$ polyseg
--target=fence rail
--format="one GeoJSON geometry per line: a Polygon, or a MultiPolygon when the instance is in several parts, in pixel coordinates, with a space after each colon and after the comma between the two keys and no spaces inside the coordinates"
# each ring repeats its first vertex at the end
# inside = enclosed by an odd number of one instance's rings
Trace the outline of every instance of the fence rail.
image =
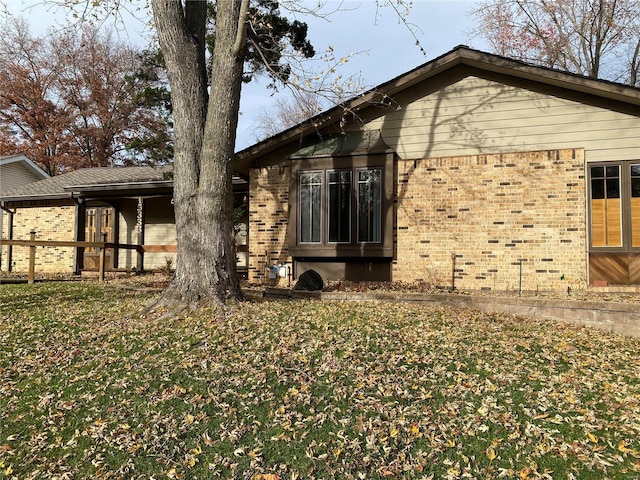
{"type": "Polygon", "coordinates": [[[34,283],[35,277],[35,269],[36,247],[40,246],[45,247],[63,247],[86,248],[95,248],[99,249],[99,282],[103,282],[105,277],[105,258],[107,249],[125,249],[136,250],[139,256],[143,256],[145,251],[151,251],[143,245],[123,244],[112,242],[63,241],[43,240],[35,240],[36,232],[31,231],[29,240],[0,239],[0,247],[5,245],[30,247],[29,248],[28,284],[34,283]]]}

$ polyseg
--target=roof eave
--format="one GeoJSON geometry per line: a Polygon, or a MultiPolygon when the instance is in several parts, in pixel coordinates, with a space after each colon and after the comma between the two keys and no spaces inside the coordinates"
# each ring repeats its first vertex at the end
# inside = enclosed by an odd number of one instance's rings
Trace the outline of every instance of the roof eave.
{"type": "Polygon", "coordinates": [[[59,194],[41,194],[25,195],[4,197],[0,197],[0,202],[4,203],[27,202],[43,201],[58,200],[69,200],[73,198],[71,193],[61,193],[59,194]]]}
{"type": "Polygon", "coordinates": [[[87,193],[101,192],[139,190],[146,190],[169,189],[173,188],[173,180],[164,180],[162,181],[130,182],[93,184],[81,185],[71,185],[63,187],[65,191],[80,193],[89,192],[87,193]]]}
{"type": "Polygon", "coordinates": [[[640,89],[631,86],[599,79],[591,78],[572,73],[534,65],[503,57],[474,50],[460,50],[461,63],[480,69],[546,84],[552,86],[573,90],[578,92],[636,105],[640,105],[640,89]]]}

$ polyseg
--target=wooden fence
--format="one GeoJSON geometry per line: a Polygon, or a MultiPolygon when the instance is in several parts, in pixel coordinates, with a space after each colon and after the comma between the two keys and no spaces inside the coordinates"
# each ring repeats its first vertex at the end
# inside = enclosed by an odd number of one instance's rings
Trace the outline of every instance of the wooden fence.
{"type": "Polygon", "coordinates": [[[30,240],[12,240],[0,239],[0,249],[3,245],[22,246],[29,247],[28,284],[34,283],[35,277],[35,269],[36,247],[40,246],[47,247],[70,247],[95,248],[99,249],[99,281],[103,283],[105,275],[105,258],[107,249],[125,249],[136,250],[138,254],[142,257],[146,249],[144,245],[123,244],[111,242],[62,241],[40,240],[35,239],[36,235],[36,231],[30,231],[30,240]]]}
{"type": "MultiPolygon", "coordinates": [[[[113,242],[107,242],[105,236],[105,241],[99,242],[77,241],[68,241],[36,240],[36,231],[31,231],[29,240],[0,239],[0,248],[5,245],[10,246],[24,246],[29,248],[28,283],[31,284],[35,281],[35,269],[36,247],[40,246],[45,247],[52,247],[95,248],[99,249],[99,264],[98,268],[99,274],[99,281],[103,283],[105,275],[105,261],[107,249],[116,249],[135,250],[138,255],[137,269],[140,273],[144,264],[144,253],[156,253],[161,252],[174,253],[178,250],[176,245],[151,245],[125,244],[113,242]]],[[[238,267],[238,274],[246,276],[247,271],[247,267],[238,267]]],[[[248,246],[242,245],[237,247],[237,252],[248,252],[248,246]]]]}

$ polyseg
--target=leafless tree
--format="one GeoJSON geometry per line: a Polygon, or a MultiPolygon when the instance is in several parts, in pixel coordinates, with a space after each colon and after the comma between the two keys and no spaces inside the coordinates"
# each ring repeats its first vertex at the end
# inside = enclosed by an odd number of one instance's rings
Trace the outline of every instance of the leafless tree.
{"type": "Polygon", "coordinates": [[[486,0],[472,12],[478,21],[474,34],[485,39],[496,53],[530,62],[595,78],[602,78],[638,86],[638,71],[640,67],[640,3],[636,0],[486,0]]]}

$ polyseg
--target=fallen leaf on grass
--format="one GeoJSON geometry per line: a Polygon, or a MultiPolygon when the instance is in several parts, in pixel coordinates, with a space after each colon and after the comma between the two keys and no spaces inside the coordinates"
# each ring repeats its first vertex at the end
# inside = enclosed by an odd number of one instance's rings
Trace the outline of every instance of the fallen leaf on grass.
{"type": "Polygon", "coordinates": [[[492,447],[488,447],[485,452],[486,455],[489,460],[492,461],[496,459],[497,455],[494,448],[492,447]]]}

